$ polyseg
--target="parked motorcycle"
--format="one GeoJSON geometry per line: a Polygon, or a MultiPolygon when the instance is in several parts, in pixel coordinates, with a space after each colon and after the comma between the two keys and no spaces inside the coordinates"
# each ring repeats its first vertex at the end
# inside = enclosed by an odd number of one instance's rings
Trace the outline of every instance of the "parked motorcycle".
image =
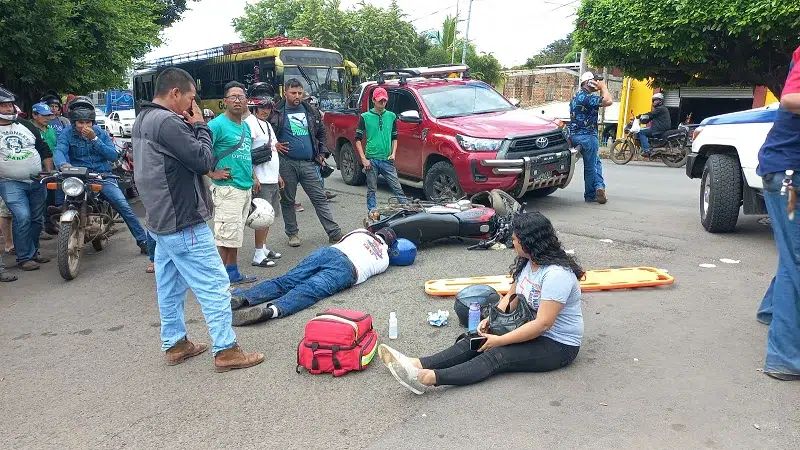
{"type": "Polygon", "coordinates": [[[511,196],[499,190],[477,194],[470,199],[463,199],[457,202],[446,204],[416,200],[402,205],[396,197],[390,199],[388,204],[371,212],[365,220],[365,227],[373,232],[390,226],[398,237],[406,238],[418,245],[425,244],[447,238],[478,240],[481,242],[469,248],[488,248],[497,242],[509,245],[511,217],[522,208],[511,196]]]}
{"type": "Polygon", "coordinates": [[[128,200],[138,196],[138,191],[135,184],[134,175],[134,167],[132,151],[132,143],[129,141],[124,143],[121,147],[117,146],[117,150],[120,155],[118,159],[112,163],[112,174],[118,177],[119,186],[128,200]]]}
{"type": "MultiPolygon", "coordinates": [[[[688,153],[686,145],[688,138],[688,131],[684,126],[678,129],[666,131],[659,136],[648,138],[651,148],[651,158],[660,157],[666,166],[676,168],[685,166],[688,153]]],[[[633,118],[624,130],[624,137],[615,141],[610,150],[610,158],[615,164],[624,165],[631,161],[634,155],[642,153],[641,144],[639,137],[640,122],[639,118],[633,118]]]]}
{"type": "Polygon", "coordinates": [[[113,233],[114,211],[111,206],[100,194],[102,186],[99,181],[117,177],[113,175],[102,175],[90,172],[86,167],[67,167],[58,172],[44,173],[41,182],[46,184],[48,190],[56,190],[60,185],[65,194],[65,202],[58,220],[59,227],[57,253],[59,273],[66,280],[71,280],[78,276],[84,245],[90,242],[96,251],[102,251],[109,236],[113,233]]]}

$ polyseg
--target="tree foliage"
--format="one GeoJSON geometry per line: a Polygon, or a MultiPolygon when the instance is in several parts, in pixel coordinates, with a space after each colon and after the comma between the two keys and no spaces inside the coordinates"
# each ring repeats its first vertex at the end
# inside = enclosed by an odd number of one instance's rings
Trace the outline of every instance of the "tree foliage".
{"type": "Polygon", "coordinates": [[[584,0],[577,13],[577,28],[574,34],[575,42],[589,50],[592,65],[618,67],[627,74],[640,79],[652,77],[655,85],[666,86],[678,84],[709,85],[765,85],[778,95],[781,91],[787,75],[791,54],[800,43],[800,2],[784,0],[663,0],[659,2],[640,0],[584,0]]]}
{"type": "MultiPolygon", "coordinates": [[[[315,46],[338,50],[347,59],[355,62],[366,77],[374,77],[381,69],[450,63],[454,47],[459,62],[463,41],[457,38],[457,18],[448,16],[443,25],[443,29],[434,33],[418,33],[396,3],[392,2],[388,8],[380,8],[363,2],[352,8],[341,10],[340,0],[263,0],[246,6],[244,16],[233,20],[233,25],[244,41],[252,41],[277,35],[285,35],[292,38],[309,37],[315,46]]],[[[478,54],[470,44],[468,51],[467,60],[474,74],[491,83],[499,82],[501,66],[494,56],[487,54],[478,54]]]]}
{"type": "Polygon", "coordinates": [[[524,69],[532,69],[542,65],[556,64],[568,62],[572,62],[575,59],[573,51],[574,45],[572,37],[572,32],[565,37],[554,41],[549,44],[537,54],[527,59],[525,63],[517,68],[524,69]]]}
{"type": "Polygon", "coordinates": [[[51,89],[63,93],[85,93],[96,90],[121,86],[133,60],[141,58],[154,47],[160,44],[159,34],[163,27],[174,23],[186,8],[186,0],[0,0],[0,34],[4,39],[0,52],[0,84],[5,85],[20,97],[24,106],[28,107],[45,91],[51,89]]]}

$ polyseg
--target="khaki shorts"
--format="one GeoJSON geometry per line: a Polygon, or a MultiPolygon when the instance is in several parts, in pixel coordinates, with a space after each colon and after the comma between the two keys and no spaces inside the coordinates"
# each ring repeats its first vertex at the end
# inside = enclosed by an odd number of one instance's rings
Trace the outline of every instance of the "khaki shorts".
{"type": "Polygon", "coordinates": [[[262,184],[260,192],[258,194],[254,194],[254,197],[263,199],[268,201],[273,208],[274,212],[276,218],[281,215],[280,196],[280,190],[278,184],[262,184]]]}
{"type": "Polygon", "coordinates": [[[214,233],[216,245],[220,247],[233,248],[241,248],[243,244],[245,222],[250,210],[251,198],[251,190],[243,190],[230,186],[211,185],[211,194],[214,207],[214,233]]]}
{"type": "Polygon", "coordinates": [[[11,211],[7,208],[7,206],[3,200],[4,199],[0,198],[0,218],[7,218],[12,217],[11,211]]]}

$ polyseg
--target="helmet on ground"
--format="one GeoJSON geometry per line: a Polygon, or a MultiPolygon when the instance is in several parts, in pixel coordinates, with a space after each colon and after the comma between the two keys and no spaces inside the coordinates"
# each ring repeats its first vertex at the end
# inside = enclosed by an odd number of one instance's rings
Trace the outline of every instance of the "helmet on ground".
{"type": "Polygon", "coordinates": [[[85,96],[78,96],[69,103],[67,107],[68,113],[68,117],[73,123],[77,121],[89,121],[94,122],[96,118],[95,106],[89,98],[85,96]]]}
{"type": "Polygon", "coordinates": [[[394,243],[390,246],[389,253],[389,264],[395,266],[407,266],[413,264],[415,260],[417,252],[417,248],[415,244],[409,240],[404,238],[397,238],[394,243]]]}
{"type": "Polygon", "coordinates": [[[521,206],[511,195],[499,189],[494,189],[491,191],[483,191],[473,195],[470,201],[471,203],[488,207],[494,209],[498,216],[503,217],[511,215],[516,213],[520,210],[521,206]]]}
{"type": "Polygon", "coordinates": [[[397,239],[397,235],[393,229],[388,227],[384,227],[374,233],[379,236],[380,236],[389,248],[391,248],[397,239]]]}
{"type": "Polygon", "coordinates": [[[215,117],[215,113],[212,110],[208,109],[203,109],[203,117],[207,119],[209,118],[213,119],[215,117]]]}
{"type": "Polygon", "coordinates": [[[253,198],[251,203],[250,213],[245,221],[247,226],[256,230],[263,230],[269,228],[274,222],[275,216],[275,212],[271,204],[267,200],[260,198],[253,198]]]}
{"type": "Polygon", "coordinates": [[[468,318],[470,305],[475,302],[478,302],[481,312],[481,319],[488,317],[490,309],[499,302],[501,296],[495,289],[488,285],[473,285],[464,288],[457,294],[454,306],[454,310],[457,315],[462,326],[468,326],[468,318]]]}

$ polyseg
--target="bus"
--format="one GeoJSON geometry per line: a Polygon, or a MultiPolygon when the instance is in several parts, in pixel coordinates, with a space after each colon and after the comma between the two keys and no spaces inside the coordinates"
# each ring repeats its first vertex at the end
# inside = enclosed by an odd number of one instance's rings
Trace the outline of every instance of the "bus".
{"type": "Polygon", "coordinates": [[[110,114],[115,111],[120,111],[132,109],[134,108],[133,92],[130,90],[108,90],[106,91],[97,91],[89,93],[88,96],[99,110],[103,111],[104,115],[108,116],[110,114]]]}
{"type": "Polygon", "coordinates": [[[168,67],[173,66],[186,70],[196,81],[201,108],[208,108],[218,114],[224,110],[223,95],[224,85],[231,81],[238,81],[248,87],[256,82],[267,82],[271,84],[277,97],[282,97],[284,81],[294,78],[298,79],[304,86],[307,96],[323,111],[342,108],[351,90],[360,85],[360,74],[356,65],[344,59],[340,53],[334,50],[312,47],[307,39],[290,41],[301,45],[275,46],[274,39],[264,39],[253,44],[246,43],[230,44],[209,49],[162,58],[137,65],[133,75],[133,89],[137,114],[142,100],[148,101],[153,98],[155,83],[158,74],[168,67]]]}

